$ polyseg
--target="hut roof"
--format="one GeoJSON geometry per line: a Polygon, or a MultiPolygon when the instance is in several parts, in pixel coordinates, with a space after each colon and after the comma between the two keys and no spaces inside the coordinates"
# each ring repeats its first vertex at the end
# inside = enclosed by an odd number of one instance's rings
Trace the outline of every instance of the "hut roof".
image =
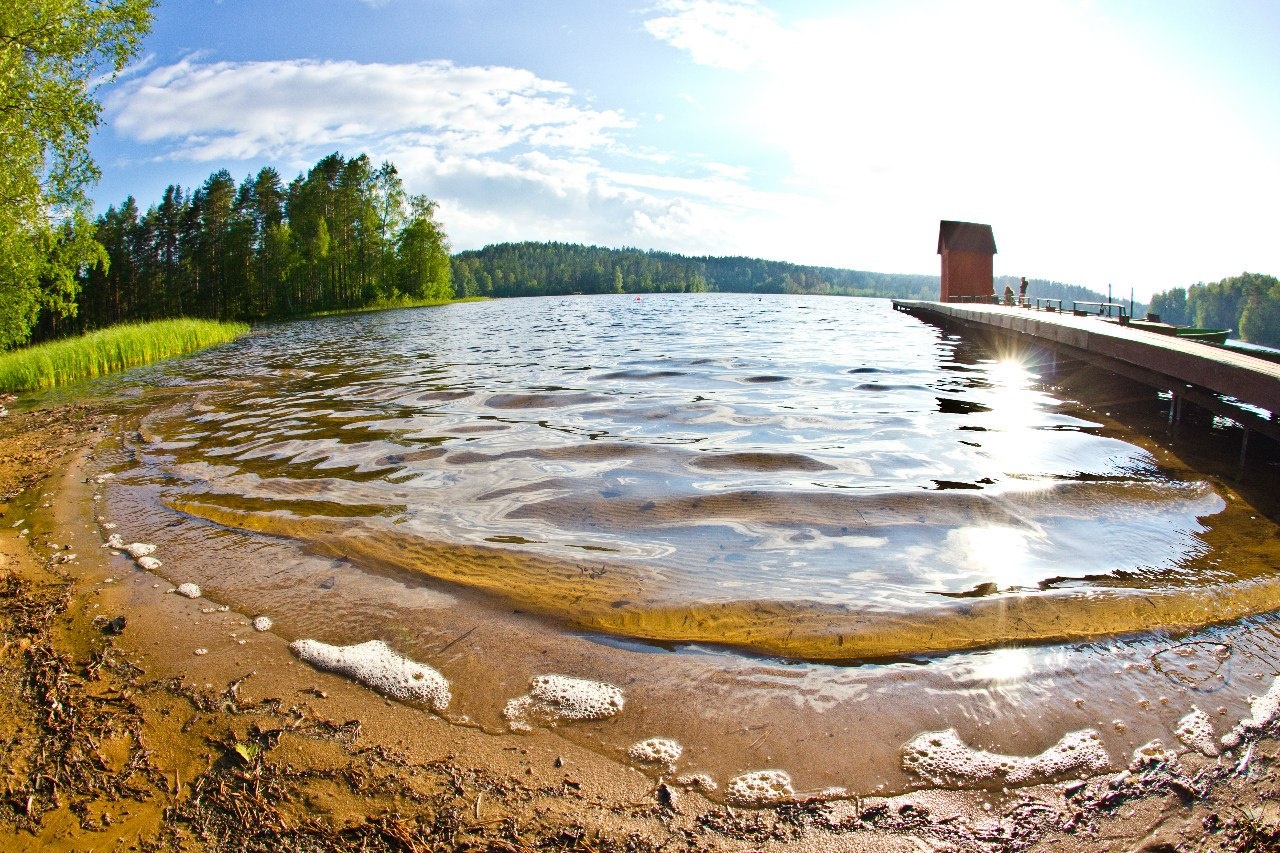
{"type": "Polygon", "coordinates": [[[944,247],[950,251],[975,252],[994,254],[997,252],[991,225],[983,224],[943,220],[940,224],[938,247],[938,254],[942,253],[944,247]]]}

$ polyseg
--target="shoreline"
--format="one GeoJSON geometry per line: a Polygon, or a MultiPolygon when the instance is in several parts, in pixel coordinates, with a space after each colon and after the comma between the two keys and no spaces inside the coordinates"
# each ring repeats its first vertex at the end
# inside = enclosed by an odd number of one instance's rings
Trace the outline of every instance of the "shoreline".
{"type": "Polygon", "coordinates": [[[759,850],[763,849],[916,850],[919,844],[952,850],[1280,849],[1274,740],[1259,741],[1233,763],[1184,755],[1179,765],[1155,762],[1127,773],[1001,792],[924,790],[888,799],[860,798],[791,802],[760,809],[723,806],[540,729],[522,735],[495,735],[450,722],[410,704],[376,699],[360,684],[304,665],[274,633],[253,631],[250,615],[221,609],[216,602],[168,594],[173,584],[104,549],[94,519],[93,483],[84,469],[113,416],[104,410],[75,404],[11,414],[0,422],[0,556],[0,696],[0,735],[7,745],[0,845],[13,850],[129,849],[506,850],[759,850]]]}

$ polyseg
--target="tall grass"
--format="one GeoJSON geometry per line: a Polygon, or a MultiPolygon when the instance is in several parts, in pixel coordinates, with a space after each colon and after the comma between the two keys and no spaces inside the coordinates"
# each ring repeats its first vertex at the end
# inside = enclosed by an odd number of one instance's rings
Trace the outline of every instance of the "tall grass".
{"type": "Polygon", "coordinates": [[[93,332],[82,337],[61,340],[0,354],[0,392],[17,392],[45,389],[157,361],[235,339],[249,331],[247,324],[188,319],[175,319],[148,323],[124,324],[93,332]]]}
{"type": "Polygon", "coordinates": [[[308,318],[318,318],[385,311],[390,310],[441,306],[469,302],[488,301],[490,297],[476,296],[438,300],[414,298],[406,295],[379,299],[362,305],[358,307],[311,312],[305,315],[308,318]]]}

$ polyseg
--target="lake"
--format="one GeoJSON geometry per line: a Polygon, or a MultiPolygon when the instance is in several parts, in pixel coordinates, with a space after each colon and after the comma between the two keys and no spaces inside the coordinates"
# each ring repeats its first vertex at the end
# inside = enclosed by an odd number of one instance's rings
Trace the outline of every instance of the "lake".
{"type": "Polygon", "coordinates": [[[753,769],[785,769],[798,791],[899,792],[930,780],[903,767],[903,746],[921,733],[952,729],[971,747],[1022,756],[1043,752],[1068,733],[1087,731],[1116,768],[1153,737],[1175,746],[1178,723],[1197,708],[1225,732],[1273,677],[1277,531],[1269,514],[1221,478],[1199,473],[1149,431],[1122,422],[1093,391],[1105,379],[1002,358],[893,310],[887,300],[707,294],[518,299],[336,317],[268,327],[230,346],[133,373],[121,387],[138,424],[103,461],[111,476],[101,519],[132,541],[156,543],[170,581],[199,583],[208,597],[249,615],[269,614],[282,637],[346,645],[376,639],[444,674],[453,689],[446,719],[518,739],[504,710],[540,674],[605,681],[625,695],[625,710],[603,720],[537,722],[623,761],[629,745],[657,736],[684,744],[679,770],[725,781],[753,769]]]}

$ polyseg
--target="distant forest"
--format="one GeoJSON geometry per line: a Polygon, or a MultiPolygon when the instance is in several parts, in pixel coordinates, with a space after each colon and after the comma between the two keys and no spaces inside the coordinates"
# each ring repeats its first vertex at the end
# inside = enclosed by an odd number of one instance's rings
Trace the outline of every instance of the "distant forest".
{"type": "Polygon", "coordinates": [[[672,253],[625,248],[617,249],[553,242],[503,243],[457,254],[453,260],[454,281],[459,295],[476,295],[496,297],[608,293],[703,292],[796,293],[871,296],[894,295],[921,298],[936,296],[938,277],[874,273],[738,257],[690,257],[672,253]]]}
{"type": "Polygon", "coordinates": [[[1159,314],[1162,321],[1180,325],[1232,329],[1238,339],[1265,346],[1280,347],[1280,280],[1273,276],[1253,273],[1245,273],[1213,283],[1199,283],[1186,288],[1175,288],[1154,294],[1149,310],[1159,314]]]}
{"type": "MultiPolygon", "coordinates": [[[[692,257],[666,252],[626,248],[616,249],[551,242],[525,242],[493,245],[456,254],[453,259],[453,278],[458,294],[496,297],[603,293],[716,292],[774,293],[883,297],[928,300],[939,298],[940,282],[938,275],[876,273],[839,268],[810,266],[742,257],[692,257]]],[[[1042,280],[1029,280],[1029,295],[1067,300],[1100,301],[1106,296],[1083,287],[1042,280]]],[[[1000,293],[1008,283],[1016,290],[1020,282],[1016,277],[997,277],[994,288],[1000,293]]]]}
{"type": "Polygon", "coordinates": [[[435,217],[436,204],[424,196],[407,195],[394,165],[385,162],[376,168],[364,154],[348,160],[335,152],[287,184],[268,166],[237,184],[226,170],[216,171],[196,190],[169,185],[160,202],[142,213],[132,196],[95,219],[95,236],[105,250],[105,262],[82,270],[73,313],[60,317],[46,311],[35,328],[33,340],[61,337],[124,322],[184,317],[255,321],[392,303],[402,299],[448,301],[454,297],[447,237],[435,217]]]}

